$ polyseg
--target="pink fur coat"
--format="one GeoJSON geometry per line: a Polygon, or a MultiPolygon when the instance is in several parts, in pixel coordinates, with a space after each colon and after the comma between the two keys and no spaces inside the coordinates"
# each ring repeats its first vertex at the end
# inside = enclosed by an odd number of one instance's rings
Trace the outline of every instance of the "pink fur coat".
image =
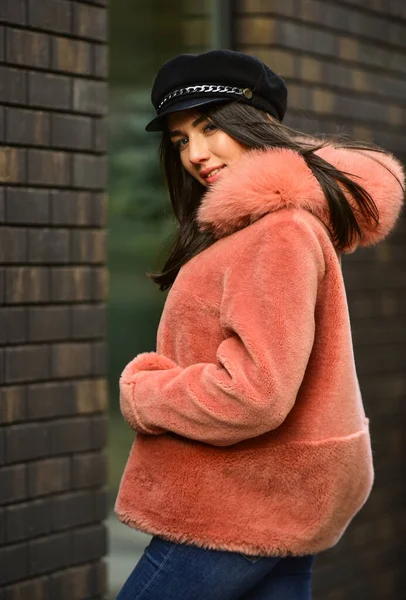
{"type": "MultiPolygon", "coordinates": [[[[125,368],[120,379],[120,404],[124,418],[138,434],[132,446],[115,505],[116,516],[131,527],[178,542],[189,543],[205,548],[234,551],[254,555],[301,555],[320,552],[336,544],[350,522],[369,497],[374,477],[370,438],[355,366],[348,309],[339,256],[328,234],[328,204],[317,181],[299,154],[285,148],[247,151],[204,195],[197,215],[201,229],[215,230],[217,242],[183,265],[167,297],[158,330],[157,351],[138,354],[125,368]]],[[[327,147],[317,154],[352,176],[371,194],[380,212],[379,227],[358,215],[363,237],[343,251],[352,253],[357,245],[370,246],[387,237],[402,210],[403,194],[401,185],[381,163],[385,164],[403,181],[402,167],[392,156],[327,147]]]]}

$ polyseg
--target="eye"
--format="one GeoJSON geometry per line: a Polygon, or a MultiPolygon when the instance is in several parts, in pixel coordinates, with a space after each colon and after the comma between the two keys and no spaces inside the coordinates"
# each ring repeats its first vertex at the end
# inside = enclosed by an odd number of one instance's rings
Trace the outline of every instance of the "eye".
{"type": "Polygon", "coordinates": [[[217,129],[217,126],[212,123],[209,122],[208,124],[204,126],[203,130],[204,132],[208,131],[212,131],[217,129]]]}
{"type": "Polygon", "coordinates": [[[184,148],[183,142],[187,143],[188,139],[189,138],[185,137],[180,139],[173,144],[176,150],[181,150],[183,146],[184,148]]]}

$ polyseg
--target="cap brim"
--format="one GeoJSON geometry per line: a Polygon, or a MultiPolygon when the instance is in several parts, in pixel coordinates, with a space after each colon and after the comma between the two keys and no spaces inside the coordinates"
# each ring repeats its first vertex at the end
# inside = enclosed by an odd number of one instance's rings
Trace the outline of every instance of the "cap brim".
{"type": "Polygon", "coordinates": [[[207,104],[213,104],[230,102],[235,98],[225,97],[221,98],[217,97],[215,98],[207,99],[197,98],[193,99],[191,98],[180,101],[165,110],[147,124],[144,131],[153,132],[163,131],[165,126],[165,117],[170,114],[207,104]]]}

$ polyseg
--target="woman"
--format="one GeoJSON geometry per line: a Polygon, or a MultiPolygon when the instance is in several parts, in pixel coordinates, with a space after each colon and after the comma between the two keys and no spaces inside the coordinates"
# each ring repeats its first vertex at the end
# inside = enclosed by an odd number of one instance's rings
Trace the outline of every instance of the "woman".
{"type": "Polygon", "coordinates": [[[373,147],[313,140],[282,125],[287,96],[285,83],[257,58],[219,49],[198,55],[181,55],[162,65],[151,92],[157,115],[146,130],[163,130],[161,154],[174,212],[179,225],[177,240],[161,274],[150,276],[164,290],[171,286],[158,329],[157,352],[142,352],[125,367],[119,384],[122,415],[138,434],[125,468],[114,511],[122,522],[155,536],[119,594],[118,599],[301,600],[310,598],[312,564],[316,554],[335,545],[369,496],[374,478],[369,430],[356,374],[345,290],[339,256],[381,241],[392,231],[404,201],[402,166],[391,156],[373,147]]]}

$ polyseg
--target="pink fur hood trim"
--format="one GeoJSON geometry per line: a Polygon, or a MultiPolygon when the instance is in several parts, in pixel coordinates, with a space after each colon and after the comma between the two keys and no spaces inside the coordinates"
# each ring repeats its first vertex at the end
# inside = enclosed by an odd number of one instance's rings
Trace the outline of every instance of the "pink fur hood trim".
{"type": "MultiPolygon", "coordinates": [[[[303,208],[314,214],[328,227],[329,223],[328,203],[316,178],[298,153],[288,149],[253,150],[248,152],[234,164],[227,168],[222,177],[207,190],[198,211],[198,219],[202,230],[213,229],[219,237],[233,232],[267,214],[285,208],[303,208]]],[[[358,151],[327,146],[315,153],[337,168],[343,171],[370,194],[379,211],[379,223],[377,227],[373,220],[367,220],[360,212],[357,217],[363,237],[344,249],[344,253],[353,252],[357,246],[368,246],[373,245],[384,239],[394,227],[400,214],[404,198],[404,174],[401,164],[391,154],[366,151],[358,151]]],[[[357,207],[353,197],[348,197],[353,208],[357,207]]]]}

